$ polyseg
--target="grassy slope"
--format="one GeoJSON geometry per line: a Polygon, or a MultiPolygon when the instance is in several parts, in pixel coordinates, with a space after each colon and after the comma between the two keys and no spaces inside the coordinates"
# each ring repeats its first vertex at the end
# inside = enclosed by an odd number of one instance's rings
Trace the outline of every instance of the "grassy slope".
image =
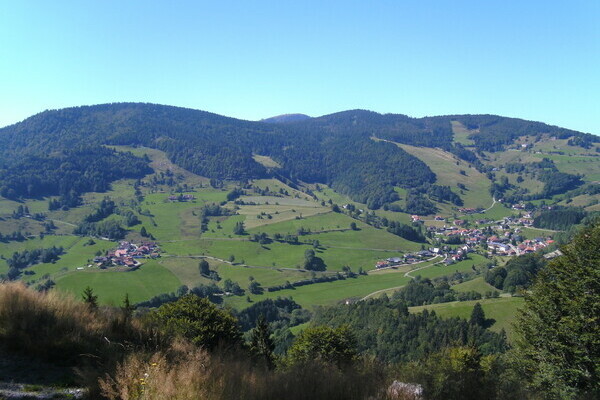
{"type": "Polygon", "coordinates": [[[135,271],[121,272],[93,269],[75,272],[58,278],[56,283],[58,288],[79,296],[87,285],[92,287],[98,296],[101,303],[118,305],[122,302],[125,292],[129,294],[132,302],[138,302],[162,293],[174,291],[181,283],[177,277],[170,271],[162,266],[156,261],[149,261],[135,271]]]}
{"type": "Polygon", "coordinates": [[[437,184],[450,186],[452,190],[459,194],[457,183],[462,183],[467,189],[464,194],[460,193],[466,207],[478,207],[487,208],[493,202],[489,193],[490,183],[486,176],[475,169],[466,162],[445,151],[438,149],[425,148],[401,144],[398,145],[405,150],[420,159],[426,163],[436,175],[437,179],[437,184]],[[460,173],[461,170],[465,171],[465,176],[460,173]]]}
{"type": "Polygon", "coordinates": [[[474,145],[474,141],[468,138],[469,135],[478,133],[478,130],[470,130],[461,123],[457,121],[451,121],[452,129],[454,134],[453,141],[461,144],[464,146],[470,146],[474,145]]]}
{"type": "Polygon", "coordinates": [[[488,292],[492,291],[497,291],[497,289],[486,282],[483,277],[477,277],[477,278],[452,286],[452,289],[458,292],[467,292],[474,291],[479,293],[483,295],[488,292]]]}
{"type": "Polygon", "coordinates": [[[412,277],[419,275],[424,278],[436,278],[442,276],[451,275],[457,272],[471,272],[473,265],[477,266],[487,262],[486,258],[477,254],[470,254],[468,259],[446,266],[442,264],[439,264],[433,267],[411,273],[412,277]]]}
{"type": "MultiPolygon", "coordinates": [[[[149,211],[153,216],[139,216],[143,223],[132,228],[131,238],[139,240],[138,230],[143,226],[155,236],[168,255],[210,255],[224,260],[234,254],[236,261],[262,268],[250,268],[211,261],[212,268],[224,279],[233,279],[246,289],[250,275],[265,287],[306,278],[309,273],[284,269],[303,265],[304,252],[312,247],[312,240],[318,240],[322,246],[315,251],[325,260],[329,271],[338,271],[347,264],[356,272],[358,268],[371,269],[377,260],[419,249],[421,245],[398,237],[355,220],[360,230],[331,231],[299,237],[305,244],[293,245],[275,242],[265,246],[245,240],[250,236],[233,236],[233,227],[237,221],[244,221],[249,233],[295,233],[301,226],[312,231],[347,229],[354,220],[344,215],[333,213],[329,205],[322,206],[321,201],[340,204],[353,203],[359,208],[366,209],[365,205],[353,202],[325,186],[315,192],[318,201],[276,180],[268,179],[253,182],[256,186],[274,191],[285,190],[291,196],[283,197],[245,195],[246,201],[255,201],[258,205],[240,207],[238,216],[211,218],[208,232],[200,234],[199,210],[204,204],[224,201],[229,188],[215,189],[206,186],[207,180],[172,165],[162,152],[150,149],[119,148],[141,155],[146,154],[152,159],[152,165],[157,172],[170,170],[182,177],[197,199],[192,203],[167,203],[170,187],[162,186],[163,193],[151,193],[147,187],[143,187],[145,198],[139,208],[149,211]],[[256,217],[262,212],[273,215],[271,219],[256,217]]],[[[101,301],[119,301],[127,291],[135,302],[159,293],[172,291],[181,284],[192,285],[210,282],[198,274],[198,259],[186,257],[165,257],[147,264],[135,272],[117,272],[86,269],[82,271],[75,268],[87,264],[96,252],[114,247],[115,243],[99,241],[93,246],[83,246],[87,239],[70,236],[48,236],[41,247],[68,242],[69,251],[55,264],[41,265],[31,268],[37,273],[30,278],[36,279],[48,272],[55,278],[58,288],[78,293],[88,284],[98,291],[101,301]]],[[[409,279],[402,271],[378,273],[338,282],[318,284],[252,297],[256,299],[292,295],[305,306],[328,304],[350,297],[362,297],[375,291],[404,285],[409,279]]],[[[433,165],[441,184],[448,184],[456,191],[456,179],[465,179],[471,201],[486,200],[486,207],[491,203],[487,189],[489,182],[485,177],[478,182],[466,165],[467,177],[460,175],[453,156],[437,150],[428,155],[421,148],[412,148],[433,165]]],[[[133,180],[117,181],[109,193],[86,193],[84,206],[66,212],[60,211],[49,213],[50,218],[77,224],[107,194],[126,211],[133,196],[133,180]]],[[[485,261],[475,258],[449,267],[436,266],[414,273],[432,278],[460,271],[469,271],[472,265],[485,261]]],[[[46,212],[47,200],[36,200],[26,202],[32,212],[46,212]]],[[[377,214],[393,220],[407,221],[407,214],[378,210],[377,214]]],[[[8,215],[17,207],[18,203],[0,199],[0,211],[8,215]]],[[[510,211],[498,204],[488,212],[490,218],[496,219],[510,211]]],[[[229,304],[241,307],[248,306],[244,297],[226,299],[229,304]]],[[[21,246],[13,243],[0,252],[7,255],[21,246]]],[[[62,229],[68,234],[73,228],[65,224],[62,229]]],[[[5,262],[0,262],[0,273],[6,270],[5,262]]]]}
{"type": "Polygon", "coordinates": [[[506,330],[509,340],[513,335],[512,323],[514,322],[517,310],[523,305],[524,299],[520,297],[503,297],[494,299],[486,299],[475,301],[456,302],[435,304],[424,306],[413,307],[409,308],[409,312],[420,312],[426,309],[435,311],[437,315],[448,318],[452,317],[469,318],[474,306],[477,302],[481,303],[487,319],[488,317],[496,320],[491,329],[495,331],[506,330]]]}
{"type": "MultiPolygon", "coordinates": [[[[0,243],[0,255],[4,257],[10,257],[13,252],[21,252],[25,250],[30,250],[44,248],[49,248],[53,246],[62,246],[65,250],[67,254],[62,255],[60,259],[54,264],[37,264],[31,268],[38,276],[53,271],[58,271],[64,267],[71,268],[85,264],[88,259],[93,257],[95,252],[105,248],[114,246],[114,243],[105,241],[97,240],[95,245],[89,246],[83,246],[87,240],[73,235],[63,236],[47,235],[43,239],[35,238],[20,242],[0,243]]],[[[5,260],[0,260],[0,274],[9,270],[5,260]]]]}
{"type": "MultiPolygon", "coordinates": [[[[362,276],[355,278],[339,281],[309,285],[292,289],[269,293],[258,296],[251,295],[251,298],[256,301],[268,298],[285,297],[291,297],[304,307],[310,308],[315,305],[320,305],[333,304],[348,298],[361,298],[377,290],[388,287],[395,287],[405,285],[410,278],[404,276],[404,274],[398,273],[396,274],[386,274],[362,276]]],[[[228,297],[226,303],[236,308],[243,308],[249,306],[245,297],[228,297]]]]}

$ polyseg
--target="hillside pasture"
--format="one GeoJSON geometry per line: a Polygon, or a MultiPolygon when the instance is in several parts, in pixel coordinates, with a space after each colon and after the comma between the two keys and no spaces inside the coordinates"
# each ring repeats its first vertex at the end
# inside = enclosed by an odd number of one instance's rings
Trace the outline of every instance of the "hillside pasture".
{"type": "Polygon", "coordinates": [[[130,152],[134,155],[140,157],[148,156],[151,161],[149,165],[157,173],[161,172],[166,173],[169,171],[178,176],[190,187],[200,187],[208,185],[209,179],[193,173],[171,162],[166,153],[160,150],[139,146],[141,147],[123,146],[106,146],[122,152],[130,152]]]}
{"type": "Polygon", "coordinates": [[[253,154],[253,156],[252,156],[254,160],[255,161],[260,164],[267,168],[281,168],[281,165],[279,164],[270,157],[268,156],[253,154]]]}
{"type": "Polygon", "coordinates": [[[241,200],[247,203],[253,203],[261,205],[267,205],[271,204],[278,205],[298,206],[311,207],[320,207],[320,204],[319,204],[313,200],[310,200],[302,198],[287,197],[267,196],[257,196],[249,195],[240,197],[240,201],[241,200]]]}
{"type": "Polygon", "coordinates": [[[473,140],[468,138],[471,134],[475,134],[479,132],[479,130],[470,130],[465,126],[461,123],[457,121],[451,121],[452,130],[454,135],[452,140],[456,143],[462,144],[464,146],[472,146],[475,144],[473,140]]]}
{"type": "Polygon", "coordinates": [[[301,215],[303,217],[326,214],[332,211],[328,208],[284,205],[244,205],[239,207],[238,213],[246,217],[244,221],[246,229],[252,229],[285,221],[294,220],[301,215]],[[265,214],[270,215],[269,219],[265,214]]]}
{"type": "Polygon", "coordinates": [[[458,292],[469,292],[474,291],[483,295],[489,292],[497,291],[499,290],[486,282],[483,277],[477,277],[477,278],[454,285],[450,288],[458,292]]]}
{"type": "Polygon", "coordinates": [[[295,198],[302,198],[311,201],[315,200],[311,196],[299,190],[293,188],[288,185],[277,179],[271,178],[273,179],[257,179],[251,181],[251,185],[264,190],[268,188],[272,192],[279,192],[282,190],[288,193],[288,196],[295,198]]]}
{"type": "Polygon", "coordinates": [[[491,326],[491,330],[498,332],[504,329],[510,341],[514,336],[514,332],[513,325],[518,309],[523,306],[525,300],[521,297],[501,297],[499,298],[485,299],[474,301],[455,302],[434,304],[409,308],[409,312],[414,313],[421,312],[426,309],[430,311],[435,311],[438,316],[446,318],[459,317],[457,318],[469,319],[473,309],[474,305],[478,302],[482,305],[486,318],[495,320],[495,323],[491,326]]]}
{"type": "MultiPolygon", "coordinates": [[[[75,245],[87,241],[88,239],[72,235],[59,236],[55,235],[45,235],[42,240],[38,237],[19,242],[0,243],[0,255],[4,258],[10,258],[14,252],[21,252],[28,250],[56,247],[62,246],[67,254],[62,255],[60,260],[53,264],[60,268],[63,267],[64,260],[68,253],[72,250],[75,255],[82,249],[75,245]]],[[[85,248],[85,256],[93,258],[93,254],[99,249],[91,245],[85,248]]],[[[4,273],[9,269],[5,259],[0,259],[0,273],[4,273]]],[[[103,241],[97,240],[96,242],[102,243],[103,241]]],[[[37,266],[29,268],[36,268],[37,266]]]]}
{"type": "Polygon", "coordinates": [[[56,282],[57,288],[71,293],[78,298],[88,285],[93,289],[100,303],[104,304],[121,305],[126,292],[130,296],[130,300],[134,303],[146,300],[158,294],[175,291],[181,284],[178,278],[170,271],[155,261],[150,261],[134,271],[115,271],[110,269],[102,270],[92,268],[80,271],[75,271],[58,278],[56,282]]]}
{"type": "Polygon", "coordinates": [[[458,273],[473,272],[472,267],[484,264],[488,261],[485,257],[477,254],[469,254],[469,258],[450,265],[446,265],[442,263],[437,264],[425,269],[413,272],[410,275],[414,277],[419,276],[431,279],[445,276],[449,276],[458,273]]]}
{"type": "MultiPolygon", "coordinates": [[[[304,307],[310,309],[314,306],[331,304],[335,304],[349,298],[358,299],[378,290],[393,287],[404,286],[411,279],[399,273],[397,274],[386,274],[361,276],[338,281],[324,283],[320,283],[298,287],[294,289],[287,289],[275,292],[266,293],[262,295],[250,295],[252,301],[259,301],[268,298],[287,297],[291,297],[297,302],[304,307]]],[[[237,297],[228,297],[225,302],[232,307],[242,309],[252,304],[247,302],[245,298],[237,297]]]]}
{"type": "Polygon", "coordinates": [[[450,153],[440,149],[436,149],[413,146],[402,144],[396,144],[403,149],[426,163],[435,174],[437,178],[436,184],[448,186],[463,199],[465,207],[470,207],[475,208],[479,207],[486,208],[490,206],[492,202],[489,192],[490,182],[485,175],[476,170],[473,166],[450,153]],[[465,186],[468,190],[461,192],[457,185],[459,183],[465,186]],[[460,173],[464,170],[464,174],[460,173]]]}

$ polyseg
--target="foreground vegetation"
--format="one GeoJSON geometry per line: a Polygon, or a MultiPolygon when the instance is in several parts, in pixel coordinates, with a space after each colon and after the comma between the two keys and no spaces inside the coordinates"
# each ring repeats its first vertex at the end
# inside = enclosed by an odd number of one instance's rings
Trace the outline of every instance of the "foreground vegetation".
{"type": "Polygon", "coordinates": [[[502,298],[478,301],[472,309],[468,320],[457,318],[442,319],[432,310],[410,313],[407,305],[414,301],[435,302],[457,295],[481,295],[475,291],[458,292],[442,282],[433,284],[426,278],[418,279],[392,296],[319,309],[309,324],[305,324],[310,315],[291,299],[259,302],[234,315],[195,292],[182,296],[155,309],[134,309],[127,295],[120,307],[99,307],[93,289],[85,289],[82,302],[55,291],[36,292],[20,283],[0,284],[0,350],[6,354],[25,355],[41,362],[77,368],[71,382],[86,385],[88,396],[112,399],[277,399],[281,398],[346,399],[412,399],[421,397],[429,399],[593,399],[600,395],[599,376],[600,354],[598,349],[600,300],[596,293],[599,282],[600,227],[598,223],[585,229],[563,250],[564,254],[542,267],[521,308],[515,330],[514,349],[505,339],[504,334],[489,331],[490,320],[484,310],[486,306],[510,300],[502,298]],[[288,329],[293,324],[305,326],[295,338],[288,329]]]}

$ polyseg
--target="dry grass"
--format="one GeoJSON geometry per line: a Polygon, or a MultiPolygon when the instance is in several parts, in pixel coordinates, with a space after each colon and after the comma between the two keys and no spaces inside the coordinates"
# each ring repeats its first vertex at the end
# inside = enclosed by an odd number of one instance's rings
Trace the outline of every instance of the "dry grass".
{"type": "Polygon", "coordinates": [[[60,365],[67,368],[74,367],[80,384],[88,388],[88,398],[180,400],[204,399],[211,400],[279,400],[322,399],[335,400],[390,399],[386,389],[390,382],[389,368],[369,359],[362,359],[350,366],[341,369],[334,365],[316,361],[293,365],[283,362],[275,370],[270,370],[255,360],[243,349],[206,351],[180,339],[164,339],[149,328],[145,328],[137,318],[127,318],[121,310],[113,308],[91,309],[85,304],[73,298],[56,292],[39,293],[27,288],[21,283],[0,284],[0,342],[6,350],[31,357],[33,365],[44,358],[47,365],[60,365]]]}
{"type": "Polygon", "coordinates": [[[40,293],[28,289],[21,283],[10,283],[0,285],[0,337],[6,347],[16,350],[26,349],[28,353],[48,358],[48,357],[63,359],[75,353],[87,350],[90,344],[90,339],[100,337],[106,325],[86,305],[58,292],[40,293]]]}
{"type": "Polygon", "coordinates": [[[255,365],[248,359],[223,353],[211,354],[178,341],[168,351],[151,354],[134,353],[118,366],[114,375],[102,378],[99,383],[102,395],[110,399],[131,400],[135,399],[182,400],[202,399],[211,400],[242,400],[317,399],[341,400],[386,398],[386,378],[382,368],[378,368],[371,362],[343,371],[332,365],[314,362],[310,364],[282,367],[274,371],[255,365]]]}

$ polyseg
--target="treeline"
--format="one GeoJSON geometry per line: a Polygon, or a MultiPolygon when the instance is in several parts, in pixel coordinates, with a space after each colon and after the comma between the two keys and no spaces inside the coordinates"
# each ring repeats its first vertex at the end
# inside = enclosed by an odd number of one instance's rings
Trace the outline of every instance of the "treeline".
{"type": "Polygon", "coordinates": [[[17,279],[20,275],[23,269],[39,263],[53,263],[59,259],[64,252],[63,247],[59,247],[53,246],[54,247],[29,250],[25,250],[21,252],[14,252],[11,257],[6,259],[6,262],[9,268],[6,277],[9,280],[17,279]]]}
{"type": "MultiPolygon", "coordinates": [[[[79,235],[103,237],[113,240],[118,240],[124,238],[128,230],[120,223],[124,223],[126,227],[131,227],[141,223],[139,217],[131,210],[125,210],[118,208],[113,200],[106,196],[92,213],[86,216],[80,224],[74,229],[73,233],[79,235]],[[121,219],[113,219],[105,220],[113,214],[121,215],[121,219]]],[[[140,232],[143,237],[152,237],[143,226],[140,232]]],[[[138,206],[137,211],[143,213],[138,206]]]]}
{"type": "Polygon", "coordinates": [[[111,240],[119,240],[124,238],[127,232],[127,229],[123,228],[119,221],[113,220],[104,220],[106,221],[94,222],[83,222],[76,227],[73,231],[73,234],[85,236],[93,236],[103,238],[107,238],[111,240]]]}
{"type": "MultiPolygon", "coordinates": [[[[367,224],[380,229],[384,229],[393,234],[401,237],[410,241],[425,242],[426,240],[421,228],[419,225],[410,225],[397,221],[390,220],[386,217],[382,217],[378,215],[373,211],[369,212],[362,212],[356,208],[353,204],[348,204],[344,212],[352,218],[362,221],[367,224]]],[[[394,207],[397,205],[393,204],[392,205],[384,207],[384,210],[400,211],[400,207],[394,207]]],[[[336,212],[343,212],[337,204],[333,204],[332,209],[336,212]]],[[[350,228],[354,230],[358,229],[356,223],[352,222],[350,228]]]]}
{"type": "Polygon", "coordinates": [[[406,199],[406,206],[403,211],[407,213],[419,215],[428,215],[436,213],[438,209],[435,204],[422,194],[418,192],[414,191],[408,191],[406,199]]]}
{"type": "MultiPolygon", "coordinates": [[[[76,196],[90,190],[105,191],[112,180],[127,177],[140,178],[150,171],[146,161],[126,153],[116,153],[100,146],[108,144],[142,146],[164,150],[174,163],[195,173],[217,180],[242,180],[266,177],[274,173],[292,182],[325,183],[356,201],[367,204],[373,210],[398,200],[394,187],[413,188],[435,182],[435,176],[425,163],[393,144],[373,141],[372,136],[407,144],[442,148],[479,167],[476,155],[462,146],[452,143],[453,135],[450,121],[457,120],[480,131],[473,137],[477,151],[498,149],[521,135],[547,133],[561,137],[581,134],[543,124],[494,116],[460,116],[412,118],[406,116],[355,110],[284,124],[243,121],[195,110],[148,104],[124,103],[72,108],[45,112],[14,125],[0,130],[0,165],[6,166],[0,171],[0,180],[5,183],[0,189],[0,195],[11,198],[61,195],[60,207],[70,207],[77,204],[76,196]],[[254,154],[269,156],[281,166],[276,172],[270,171],[253,159],[254,154]],[[83,137],[87,147],[81,147],[83,137]]],[[[436,190],[430,194],[459,206],[459,198],[446,190],[436,190]]],[[[417,199],[416,203],[424,212],[426,207],[417,199]]]]}
{"type": "Polygon", "coordinates": [[[248,331],[254,327],[261,316],[269,323],[287,324],[289,326],[294,326],[306,322],[310,319],[310,312],[303,310],[301,306],[292,299],[278,297],[275,299],[268,299],[257,302],[246,308],[241,311],[235,312],[239,324],[242,331],[248,331]]]}
{"type": "Polygon", "coordinates": [[[115,202],[108,197],[104,197],[96,209],[93,213],[88,215],[84,218],[84,222],[90,223],[94,223],[100,221],[109,216],[113,214],[117,210],[115,202]]]}
{"type": "Polygon", "coordinates": [[[303,286],[315,284],[319,283],[332,282],[340,280],[344,280],[348,278],[355,278],[357,274],[351,273],[342,273],[338,273],[330,275],[315,276],[309,279],[304,279],[290,283],[288,280],[285,284],[270,286],[266,288],[266,292],[276,292],[282,290],[288,289],[292,289],[303,286]]]}
{"type": "Polygon", "coordinates": [[[27,232],[25,235],[20,231],[13,231],[12,233],[8,234],[2,234],[0,231],[0,242],[2,242],[7,243],[12,241],[16,241],[20,242],[26,240],[27,232]]]}
{"type": "Polygon", "coordinates": [[[25,250],[21,252],[14,252],[10,258],[5,260],[10,268],[22,269],[39,263],[49,263],[57,261],[60,255],[64,253],[63,247],[59,246],[60,247],[52,246],[54,247],[43,249],[25,250]]]}
{"type": "Polygon", "coordinates": [[[580,176],[556,171],[546,171],[540,175],[540,179],[544,184],[541,194],[541,198],[547,198],[556,194],[560,194],[576,188],[583,183],[580,176]]]}
{"type": "Polygon", "coordinates": [[[418,242],[425,242],[426,240],[421,230],[415,228],[409,225],[399,222],[394,221],[390,221],[387,225],[387,231],[393,234],[401,237],[408,240],[418,242]]]}
{"type": "Polygon", "coordinates": [[[421,359],[442,349],[447,347],[471,344],[485,354],[504,352],[507,348],[505,335],[491,332],[476,324],[470,324],[466,320],[457,318],[442,319],[433,312],[426,311],[416,314],[409,314],[406,304],[401,301],[390,301],[387,297],[364,301],[351,304],[317,309],[312,321],[314,325],[350,326],[356,338],[359,351],[364,354],[369,354],[387,362],[398,362],[421,359]]]}
{"type": "Polygon", "coordinates": [[[403,208],[397,204],[386,205],[385,208],[393,211],[419,215],[428,215],[436,213],[439,209],[431,200],[443,203],[448,202],[460,207],[464,204],[460,196],[453,192],[449,186],[434,185],[426,183],[415,188],[409,189],[407,192],[405,205],[403,208]]]}
{"type": "MultiPolygon", "coordinates": [[[[201,226],[201,232],[206,232],[208,229],[209,217],[220,216],[231,215],[231,211],[217,204],[207,204],[202,207],[199,215],[201,226]]],[[[228,196],[229,199],[229,193],[228,196]]]]}
{"type": "Polygon", "coordinates": [[[190,289],[185,285],[180,286],[177,290],[173,292],[160,294],[153,297],[148,300],[137,303],[136,306],[140,308],[156,308],[161,306],[161,305],[173,302],[190,293],[202,298],[207,298],[212,302],[218,304],[222,303],[222,298],[223,290],[219,288],[216,284],[212,283],[209,285],[200,284],[190,289]]]}
{"type": "MultiPolygon", "coordinates": [[[[203,112],[172,107],[141,104],[110,104],[98,106],[73,108],[42,113],[19,124],[0,130],[0,145],[6,152],[0,155],[0,160],[11,166],[21,157],[38,157],[37,167],[46,170],[56,170],[66,160],[77,162],[80,157],[75,153],[43,161],[41,155],[51,153],[64,154],[66,149],[75,148],[83,136],[94,150],[86,149],[88,165],[76,165],[79,175],[70,177],[61,186],[51,177],[40,177],[39,182],[48,185],[27,193],[27,183],[17,187],[16,183],[22,180],[15,167],[5,172],[7,187],[3,193],[9,196],[67,195],[72,187],[79,194],[87,190],[105,191],[110,179],[132,176],[138,178],[148,171],[138,168],[98,177],[94,172],[96,163],[123,168],[138,158],[122,154],[105,159],[93,155],[102,144],[143,145],[165,151],[173,162],[195,173],[215,179],[229,179],[242,180],[267,176],[266,169],[252,158],[253,154],[269,155],[283,167],[277,172],[293,181],[317,182],[326,183],[357,200],[376,208],[395,199],[394,185],[408,187],[435,180],[435,176],[424,163],[392,144],[373,142],[365,131],[353,129],[340,135],[325,124],[290,124],[285,126],[237,120],[203,112]],[[79,176],[95,179],[83,187],[79,182],[79,176]],[[54,188],[62,187],[58,194],[54,188]]],[[[349,114],[343,117],[349,120],[354,117],[349,114]]],[[[66,201],[61,206],[70,206],[66,201]]]]}
{"type": "Polygon", "coordinates": [[[516,138],[523,136],[540,136],[546,134],[562,139],[568,138],[572,136],[579,137],[588,137],[583,133],[541,123],[513,118],[509,118],[492,115],[462,115],[450,117],[464,124],[469,130],[477,130],[477,133],[469,136],[469,139],[473,140],[478,151],[488,151],[493,152],[503,150],[505,146],[513,143],[516,138]]]}
{"type": "Polygon", "coordinates": [[[545,266],[547,262],[541,254],[535,253],[532,253],[512,258],[502,267],[496,267],[489,270],[485,276],[485,281],[498,289],[513,293],[530,287],[539,271],[545,266]]]}
{"type": "Polygon", "coordinates": [[[79,145],[70,149],[61,149],[60,153],[49,155],[29,155],[12,161],[4,168],[0,170],[0,195],[9,199],[34,198],[49,196],[59,196],[59,205],[52,203],[53,208],[77,206],[80,202],[77,196],[90,191],[103,192],[110,189],[110,183],[115,180],[125,178],[139,178],[151,172],[146,160],[136,157],[129,153],[119,153],[113,150],[99,146],[85,146],[79,145]]]}
{"type": "Polygon", "coordinates": [[[406,286],[399,290],[394,292],[390,299],[393,301],[404,302],[408,307],[457,301],[478,300],[482,298],[481,294],[475,291],[465,292],[457,292],[450,287],[449,283],[445,280],[441,280],[434,282],[426,278],[424,279],[418,277],[409,282],[406,286]]]}
{"type": "Polygon", "coordinates": [[[431,185],[427,190],[427,194],[430,198],[439,202],[449,202],[457,206],[461,206],[464,204],[462,199],[457,194],[453,192],[449,186],[431,185]]]}
{"type": "Polygon", "coordinates": [[[567,230],[574,225],[578,224],[587,216],[587,212],[585,210],[578,208],[568,208],[564,209],[542,210],[539,215],[536,216],[533,221],[533,226],[537,228],[556,230],[567,230]]]}
{"type": "MultiPolygon", "coordinates": [[[[527,201],[551,197],[558,194],[562,194],[571,191],[573,194],[583,183],[581,176],[560,172],[556,166],[553,160],[544,157],[541,161],[532,163],[510,163],[503,166],[508,173],[528,173],[538,178],[544,185],[540,193],[530,194],[527,189],[518,188],[511,194],[505,197],[504,194],[508,189],[514,189],[514,187],[508,183],[508,178],[503,176],[500,182],[493,182],[490,192],[497,198],[504,198],[509,202],[527,201]]],[[[516,181],[522,183],[523,179],[520,174],[516,181]]],[[[492,173],[488,173],[488,177],[496,178],[492,173]]]]}

